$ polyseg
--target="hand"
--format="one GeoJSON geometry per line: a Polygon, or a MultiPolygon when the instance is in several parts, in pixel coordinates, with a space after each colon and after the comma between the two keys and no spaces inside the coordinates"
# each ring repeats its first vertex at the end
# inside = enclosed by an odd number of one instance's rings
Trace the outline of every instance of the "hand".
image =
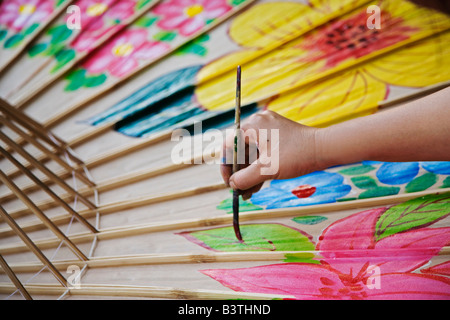
{"type": "Polygon", "coordinates": [[[241,127],[242,133],[245,137],[246,163],[241,165],[239,171],[232,175],[232,155],[234,134],[227,136],[224,146],[225,163],[221,165],[221,173],[225,183],[235,190],[240,190],[244,200],[250,198],[252,194],[258,191],[266,180],[275,179],[289,179],[309,173],[319,169],[316,159],[316,133],[318,129],[305,126],[290,120],[272,111],[266,111],[252,115],[241,127]],[[252,152],[254,144],[258,147],[256,159],[250,163],[252,152]],[[268,168],[271,164],[277,170],[268,174],[263,170],[268,168]],[[267,129],[267,141],[261,141],[265,137],[260,129],[267,129]]]}

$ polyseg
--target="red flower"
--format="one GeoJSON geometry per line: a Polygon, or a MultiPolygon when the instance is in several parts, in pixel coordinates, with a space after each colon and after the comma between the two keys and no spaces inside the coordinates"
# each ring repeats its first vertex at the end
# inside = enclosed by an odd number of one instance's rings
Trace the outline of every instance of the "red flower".
{"type": "Polygon", "coordinates": [[[306,38],[304,43],[298,46],[305,50],[310,51],[310,55],[302,61],[309,62],[321,60],[326,60],[326,67],[332,67],[347,59],[356,59],[405,40],[418,29],[404,24],[402,18],[391,18],[389,14],[385,12],[381,14],[381,29],[369,29],[366,25],[367,15],[364,10],[363,12],[347,19],[343,19],[331,24],[327,27],[320,29],[320,31],[306,38]]]}

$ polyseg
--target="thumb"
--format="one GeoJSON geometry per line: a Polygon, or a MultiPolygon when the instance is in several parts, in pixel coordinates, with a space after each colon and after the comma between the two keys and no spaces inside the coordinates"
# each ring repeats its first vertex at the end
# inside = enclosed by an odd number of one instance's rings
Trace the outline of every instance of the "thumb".
{"type": "Polygon", "coordinates": [[[238,171],[231,176],[229,182],[231,188],[235,190],[243,190],[241,191],[247,190],[262,183],[270,177],[261,174],[261,170],[262,166],[260,161],[255,161],[247,167],[238,171]]]}

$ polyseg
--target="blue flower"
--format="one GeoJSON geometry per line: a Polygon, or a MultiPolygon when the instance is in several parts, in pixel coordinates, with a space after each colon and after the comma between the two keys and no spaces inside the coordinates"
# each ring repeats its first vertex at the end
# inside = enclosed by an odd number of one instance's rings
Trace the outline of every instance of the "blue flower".
{"type": "Polygon", "coordinates": [[[282,180],[273,180],[269,187],[262,189],[251,197],[251,203],[262,206],[266,206],[266,209],[270,209],[311,205],[336,202],[336,200],[345,196],[351,191],[351,186],[344,184],[344,179],[339,173],[330,173],[322,171],[318,171],[297,178],[282,180]]]}
{"type": "Polygon", "coordinates": [[[431,162],[421,162],[421,166],[428,171],[437,174],[450,175],[450,161],[446,162],[441,162],[435,161],[437,162],[433,162],[429,161],[431,162]]]}
{"type": "Polygon", "coordinates": [[[421,167],[430,172],[435,174],[450,175],[450,162],[386,162],[368,161],[364,161],[363,164],[375,165],[376,164],[381,164],[376,173],[378,180],[383,183],[389,185],[400,185],[411,182],[419,173],[421,167]]]}
{"type": "Polygon", "coordinates": [[[398,185],[406,183],[411,181],[418,173],[420,168],[418,162],[386,162],[381,165],[381,167],[377,170],[376,175],[379,181],[385,184],[392,185],[398,185]]]}

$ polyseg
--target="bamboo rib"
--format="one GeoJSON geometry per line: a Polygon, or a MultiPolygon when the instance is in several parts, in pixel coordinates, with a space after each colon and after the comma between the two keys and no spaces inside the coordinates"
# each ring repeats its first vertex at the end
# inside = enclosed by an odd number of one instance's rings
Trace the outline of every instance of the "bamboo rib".
{"type": "MultiPolygon", "coordinates": [[[[90,210],[90,209],[81,211],[77,214],[87,219],[95,216],[97,212],[102,215],[109,214],[132,208],[135,208],[167,201],[183,198],[208,192],[210,192],[227,188],[222,182],[217,184],[210,185],[202,187],[191,188],[174,192],[145,197],[141,197],[136,199],[111,203],[100,207],[96,210],[90,210]]],[[[21,225],[24,231],[30,232],[43,229],[46,226],[38,221],[31,221],[21,225]]],[[[67,223],[70,221],[70,216],[66,214],[63,214],[52,217],[52,222],[56,225],[67,223]]],[[[4,228],[0,230],[0,238],[11,235],[11,230],[4,228]]],[[[9,213],[14,218],[19,217],[21,212],[18,211],[9,213]]],[[[28,214],[29,210],[25,209],[24,211],[28,214]]]]}
{"type": "MultiPolygon", "coordinates": [[[[240,213],[240,220],[243,222],[255,221],[265,219],[270,219],[283,218],[315,214],[325,214],[339,211],[389,205],[432,194],[442,194],[450,191],[450,188],[435,190],[428,190],[420,192],[366,199],[317,205],[305,207],[299,207],[265,210],[250,211],[240,213]]],[[[198,219],[188,219],[148,224],[130,225],[132,226],[102,229],[96,234],[97,240],[104,240],[120,238],[155,232],[179,230],[180,229],[189,229],[222,225],[231,225],[232,221],[232,216],[228,215],[220,215],[220,216],[198,219]]],[[[0,254],[7,254],[20,252],[25,249],[22,244],[15,244],[0,246],[0,254]]],[[[70,239],[75,243],[83,243],[92,241],[95,236],[91,233],[79,233],[71,236],[70,239]]],[[[53,248],[59,244],[58,239],[50,238],[35,241],[40,248],[53,248]]],[[[127,207],[127,202],[117,204],[122,211],[128,208],[133,208],[134,206],[127,207]]],[[[106,212],[117,209],[116,204],[109,206],[106,212]]]]}
{"type": "MultiPolygon", "coordinates": [[[[82,165],[82,161],[66,150],[66,143],[60,138],[51,132],[36,121],[24,113],[17,110],[11,106],[4,100],[0,99],[0,108],[3,113],[9,117],[13,118],[14,120],[25,128],[44,141],[58,150],[59,153],[65,153],[75,162],[82,165]]],[[[23,144],[26,140],[20,139],[22,140],[19,145],[23,144]]]]}
{"type": "Polygon", "coordinates": [[[6,175],[0,169],[0,180],[17,195],[17,196],[37,217],[57,236],[60,240],[65,242],[68,246],[80,259],[85,260],[89,260],[70,239],[62,232],[59,229],[42,211],[37,208],[35,204],[19,189],[15,183],[8,179],[6,175]]]}
{"type": "Polygon", "coordinates": [[[11,147],[19,154],[32,164],[35,167],[41,171],[55,183],[74,196],[77,196],[81,202],[82,202],[87,206],[92,209],[97,207],[89,200],[81,195],[75,190],[71,187],[62,179],[36,160],[34,157],[23,148],[18,145],[6,135],[0,131],[0,139],[7,143],[11,147]]]}
{"type": "Polygon", "coordinates": [[[31,296],[26,289],[25,289],[20,281],[4,259],[0,254],[0,265],[2,269],[3,269],[10,279],[11,281],[20,292],[25,299],[28,300],[32,300],[31,296]]]}
{"type": "MultiPolygon", "coordinates": [[[[265,251],[225,252],[191,253],[142,254],[134,255],[112,256],[100,257],[92,258],[84,264],[77,260],[63,260],[53,262],[54,266],[60,270],[65,270],[72,265],[78,265],[81,269],[85,264],[89,269],[147,265],[173,264],[214,263],[254,261],[283,261],[290,257],[321,260],[319,259],[323,259],[323,254],[328,253],[336,254],[346,250],[323,251],[265,251]]],[[[11,269],[17,273],[25,273],[38,272],[42,267],[41,263],[23,263],[11,264],[11,269]]],[[[396,257],[401,256],[407,257],[408,256],[415,255],[426,248],[415,248],[413,249],[406,248],[402,249],[388,249],[384,250],[385,257],[391,257],[394,252],[396,257]]],[[[450,255],[450,247],[446,246],[439,251],[438,255],[450,255]]],[[[368,253],[367,250],[360,250],[361,257],[367,257],[368,253]]],[[[357,257],[358,250],[352,250],[352,257],[357,257]]],[[[377,257],[381,257],[381,251],[377,249],[377,257]]]]}
{"type": "Polygon", "coordinates": [[[35,244],[27,235],[17,224],[0,205],[0,215],[15,232],[21,239],[25,244],[27,248],[31,250],[36,256],[50,271],[63,286],[67,285],[66,284],[66,279],[62,275],[55,267],[46,257],[35,244]]]}
{"type": "Polygon", "coordinates": [[[35,139],[28,135],[18,127],[11,122],[7,121],[4,117],[0,116],[0,122],[8,127],[21,137],[27,142],[31,144],[37,148],[42,152],[48,157],[70,172],[73,172],[79,180],[83,181],[86,185],[95,186],[95,183],[88,178],[82,173],[80,171],[76,170],[70,166],[67,162],[63,160],[51,150],[50,150],[40,143],[35,139]]]}
{"type": "MultiPolygon", "coordinates": [[[[295,297],[288,295],[284,295],[240,292],[229,291],[211,290],[191,289],[168,287],[154,286],[140,286],[97,284],[82,284],[79,288],[69,289],[70,295],[87,296],[131,297],[148,298],[175,299],[188,300],[211,300],[215,299],[219,300],[232,299],[273,300],[274,299],[292,299],[295,297]]],[[[48,284],[32,284],[24,286],[30,293],[36,295],[63,295],[68,289],[48,284]]],[[[0,293],[8,293],[15,288],[9,284],[0,283],[0,293]]]]}
{"type": "Polygon", "coordinates": [[[65,209],[69,213],[73,216],[81,223],[88,228],[92,232],[96,233],[98,232],[95,227],[94,227],[84,218],[57,195],[46,185],[41,182],[31,171],[27,169],[18,161],[14,157],[8,153],[0,145],[0,152],[9,160],[22,171],[43,190],[49,195],[51,196],[54,201],[65,209]]]}

